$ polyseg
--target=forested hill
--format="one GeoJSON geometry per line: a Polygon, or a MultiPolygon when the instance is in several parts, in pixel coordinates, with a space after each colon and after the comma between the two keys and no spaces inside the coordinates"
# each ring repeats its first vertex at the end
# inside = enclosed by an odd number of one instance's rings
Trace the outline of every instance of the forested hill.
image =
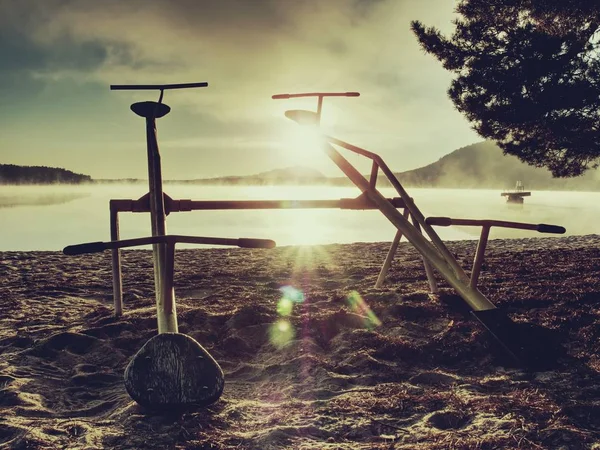
{"type": "Polygon", "coordinates": [[[60,168],[54,168],[42,166],[22,166],[6,164],[0,164],[0,184],[56,184],[54,183],[71,184],[88,183],[92,181],[91,177],[87,175],[78,174],[68,170],[60,168]]]}
{"type": "MultiPolygon", "coordinates": [[[[417,169],[395,173],[399,180],[408,187],[470,188],[493,189],[512,189],[518,180],[523,182],[526,190],[565,190],[600,191],[600,169],[590,169],[583,176],[572,178],[554,178],[547,169],[533,167],[510,155],[504,155],[501,149],[492,142],[485,141],[458,149],[431,164],[417,169]]],[[[246,185],[326,185],[349,186],[353,184],[345,177],[327,177],[314,169],[295,166],[247,176],[234,176],[205,179],[170,181],[181,183],[204,184],[246,185]]],[[[101,180],[93,180],[90,176],[75,173],[66,169],[35,166],[0,165],[0,184],[52,184],[56,183],[71,184],[98,182],[147,182],[141,179],[101,180]]],[[[384,176],[378,178],[378,186],[387,186],[384,176]]]]}
{"type": "Polygon", "coordinates": [[[400,181],[407,186],[424,187],[505,189],[514,187],[517,180],[523,181],[526,189],[541,190],[571,190],[594,191],[600,190],[600,174],[598,170],[590,169],[583,176],[572,178],[553,178],[550,172],[544,168],[538,168],[528,165],[512,155],[504,155],[501,149],[492,142],[486,141],[461,148],[445,156],[433,163],[417,169],[396,174],[400,181]]]}
{"type": "Polygon", "coordinates": [[[239,176],[227,176],[214,178],[178,181],[174,180],[171,181],[196,184],[212,184],[235,185],[315,185],[328,184],[328,178],[318,171],[311,168],[300,166],[283,168],[271,170],[253,175],[239,176]]]}

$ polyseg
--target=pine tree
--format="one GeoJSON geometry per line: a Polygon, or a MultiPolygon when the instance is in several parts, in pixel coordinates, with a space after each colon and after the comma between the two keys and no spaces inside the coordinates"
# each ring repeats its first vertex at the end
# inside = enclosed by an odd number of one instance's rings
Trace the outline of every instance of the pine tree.
{"type": "Polygon", "coordinates": [[[548,168],[555,177],[579,176],[587,169],[597,167],[600,161],[600,42],[600,2],[567,0],[459,0],[456,11],[459,17],[454,21],[455,29],[451,37],[445,37],[436,29],[414,20],[411,25],[423,49],[442,62],[443,67],[456,75],[448,91],[450,98],[482,137],[495,141],[503,150],[534,166],[548,168]]]}

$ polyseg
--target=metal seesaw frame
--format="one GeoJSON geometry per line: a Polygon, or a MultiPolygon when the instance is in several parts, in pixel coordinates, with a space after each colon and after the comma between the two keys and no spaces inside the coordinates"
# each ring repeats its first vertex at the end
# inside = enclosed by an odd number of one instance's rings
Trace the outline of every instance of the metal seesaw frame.
{"type": "MultiPolygon", "coordinates": [[[[336,200],[197,200],[184,199],[175,200],[163,192],[163,200],[165,216],[173,212],[185,212],[197,210],[227,210],[250,209],[300,209],[333,208],[357,210],[377,209],[376,205],[365,195],[361,195],[356,198],[344,198],[336,200]]],[[[136,200],[130,199],[110,199],[110,233],[111,241],[116,242],[120,239],[119,226],[119,212],[131,212],[135,213],[152,212],[152,197],[149,193],[136,200]]],[[[120,246],[112,246],[113,301],[115,318],[121,316],[123,311],[122,276],[120,246]]],[[[356,97],[361,95],[357,92],[347,92],[343,93],[322,93],[302,94],[299,96],[319,96],[318,114],[320,117],[323,97],[330,96],[356,97]]],[[[395,208],[403,208],[407,216],[404,200],[399,197],[385,199],[395,208]]],[[[437,287],[429,266],[424,259],[425,266],[432,291],[437,292],[437,287]]],[[[389,267],[389,263],[387,259],[382,268],[383,277],[378,282],[379,287],[389,267]]],[[[159,89],[161,85],[148,85],[144,87],[134,86],[133,89],[159,89]]],[[[131,89],[131,86],[111,86],[111,89],[131,89]]],[[[196,87],[194,83],[185,85],[167,85],[176,87],[196,87]]]]}
{"type": "Polygon", "coordinates": [[[224,385],[223,371],[211,355],[199,343],[189,336],[179,333],[173,284],[175,244],[179,242],[202,244],[271,248],[275,246],[275,241],[264,239],[234,239],[170,235],[166,235],[166,220],[165,197],[162,186],[161,162],[157,138],[156,119],[169,113],[170,107],[162,103],[164,89],[174,89],[206,87],[208,83],[195,83],[160,85],[112,85],[111,90],[160,90],[159,102],[139,102],[131,105],[132,112],[145,119],[148,165],[149,191],[147,198],[151,221],[152,237],[81,244],[66,247],[63,252],[68,255],[97,252],[107,249],[113,249],[113,258],[120,248],[151,244],[153,248],[154,275],[158,334],[146,342],[130,361],[125,370],[125,387],[132,398],[142,406],[161,409],[186,408],[192,406],[202,406],[215,402],[222,393],[224,385]]]}
{"type": "MultiPolygon", "coordinates": [[[[192,200],[188,199],[174,200],[164,193],[165,214],[167,215],[173,212],[185,212],[199,210],[225,210],[258,209],[262,210],[271,209],[326,209],[335,208],[353,210],[361,210],[376,209],[375,205],[362,195],[356,198],[344,198],[336,200],[207,200],[192,200]]],[[[110,200],[110,227],[111,241],[119,241],[119,212],[131,212],[135,213],[150,212],[149,195],[147,194],[136,200],[128,199],[116,199],[110,200]]],[[[120,247],[112,246],[112,255],[113,295],[115,317],[122,316],[123,310],[122,277],[120,247]]],[[[386,199],[396,208],[404,208],[404,201],[398,197],[386,199]]]]}
{"type": "MultiPolygon", "coordinates": [[[[436,286],[431,267],[438,271],[450,285],[458,292],[473,314],[485,327],[513,360],[523,366],[540,367],[550,363],[538,359],[531,342],[523,341],[515,323],[477,289],[477,281],[482,264],[490,228],[496,226],[536,230],[542,232],[563,234],[566,230],[562,227],[543,224],[538,225],[486,220],[480,221],[464,219],[434,218],[427,220],[391,170],[379,155],[330,136],[324,135],[323,150],[338,167],[382,213],[397,228],[397,232],[377,282],[378,286],[382,283],[403,234],[422,256],[431,287],[436,286]],[[482,226],[482,232],[476,255],[471,279],[465,272],[432,227],[434,224],[446,226],[454,224],[459,225],[475,225],[482,226]],[[380,169],[405,203],[405,214],[400,214],[376,188],[377,175],[380,169]],[[368,181],[335,147],[372,159],[371,175],[368,181]],[[423,231],[429,237],[430,241],[425,238],[423,231]]],[[[301,97],[318,97],[317,111],[295,110],[286,111],[285,116],[302,125],[320,126],[323,97],[345,95],[334,93],[301,93],[299,94],[275,94],[272,99],[287,99],[301,97]]]]}

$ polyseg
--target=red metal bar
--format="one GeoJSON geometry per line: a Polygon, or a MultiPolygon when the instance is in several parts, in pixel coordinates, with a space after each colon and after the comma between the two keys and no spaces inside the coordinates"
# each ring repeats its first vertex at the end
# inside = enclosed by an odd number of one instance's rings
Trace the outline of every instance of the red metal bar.
{"type": "MultiPolygon", "coordinates": [[[[305,209],[334,208],[355,210],[378,209],[367,197],[362,196],[355,198],[344,198],[336,200],[191,200],[187,199],[173,200],[165,196],[165,209],[169,212],[200,210],[228,210],[251,209],[305,209]]],[[[149,205],[145,196],[138,200],[122,199],[111,200],[111,204],[117,211],[132,212],[149,212],[149,205]]],[[[386,199],[396,208],[405,208],[405,201],[399,197],[386,199]]]]}
{"type": "Polygon", "coordinates": [[[158,236],[151,236],[139,238],[126,239],[115,241],[101,242],[101,241],[68,246],[63,249],[63,254],[72,255],[101,252],[108,249],[114,249],[139,246],[153,244],[173,245],[179,243],[214,245],[236,246],[244,248],[275,248],[275,241],[267,239],[243,238],[228,238],[208,237],[177,235],[162,235],[158,236]]]}
{"type": "Polygon", "coordinates": [[[152,84],[144,85],[110,85],[110,90],[156,90],[177,89],[190,88],[207,87],[209,83],[205,82],[198,82],[194,83],[169,84],[157,85],[150,85],[152,84]]]}
{"type": "Polygon", "coordinates": [[[460,219],[445,217],[427,217],[426,222],[431,225],[444,226],[449,226],[453,225],[460,226],[474,226],[493,227],[493,226],[505,228],[531,230],[546,233],[562,234],[566,232],[565,228],[561,226],[544,224],[536,224],[516,222],[495,220],[460,219]]]}
{"type": "Polygon", "coordinates": [[[377,179],[379,166],[378,165],[376,161],[373,161],[372,163],[370,179],[369,180],[370,186],[375,189],[377,179]]]}
{"type": "Polygon", "coordinates": [[[360,96],[360,92],[351,92],[335,93],[315,92],[310,93],[286,94],[276,94],[272,96],[272,99],[284,99],[304,97],[316,97],[314,96],[323,97],[343,96],[346,97],[356,97],[360,96]]]}

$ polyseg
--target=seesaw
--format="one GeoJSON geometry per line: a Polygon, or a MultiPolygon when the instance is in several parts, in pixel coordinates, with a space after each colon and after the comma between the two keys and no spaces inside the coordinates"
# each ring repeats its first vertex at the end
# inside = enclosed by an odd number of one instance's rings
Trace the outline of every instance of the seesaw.
{"type": "MultiPolygon", "coordinates": [[[[168,215],[173,212],[186,212],[200,210],[258,210],[287,209],[325,209],[362,210],[377,209],[376,205],[365,195],[360,195],[355,198],[349,198],[318,200],[295,199],[289,200],[209,200],[173,199],[163,192],[164,214],[168,215]]],[[[119,241],[120,232],[119,227],[119,213],[123,212],[144,213],[151,212],[151,202],[149,193],[137,199],[113,199],[109,201],[110,217],[110,235],[112,241],[119,241]]],[[[113,296],[115,317],[121,317],[123,310],[122,277],[120,247],[114,245],[110,247],[112,251],[113,296]]],[[[139,87],[133,86],[112,86],[111,89],[162,89],[167,89],[185,87],[200,87],[193,83],[186,85],[156,85],[139,87]]],[[[405,209],[404,201],[398,197],[386,199],[394,208],[405,209]]],[[[347,92],[345,93],[323,94],[329,96],[359,96],[358,92],[347,92]]],[[[382,274],[386,273],[389,266],[387,259],[382,269],[382,274]]],[[[430,276],[431,289],[435,290],[435,280],[430,276]]],[[[425,261],[426,272],[430,275],[431,270],[425,261]]],[[[383,283],[383,277],[379,277],[378,286],[383,283]]]]}
{"type": "MultiPolygon", "coordinates": [[[[116,317],[122,316],[123,310],[121,262],[120,248],[153,244],[158,330],[158,335],[150,340],[131,361],[125,372],[126,389],[135,401],[145,406],[160,407],[175,405],[202,405],[217,401],[223,389],[223,375],[215,360],[197,343],[187,336],[178,334],[173,282],[173,264],[176,243],[217,245],[233,245],[250,248],[270,248],[275,246],[274,241],[261,239],[235,239],[170,235],[166,234],[166,216],[173,212],[200,210],[338,208],[357,210],[376,209],[375,205],[365,196],[328,200],[194,200],[186,199],[174,200],[163,191],[160,158],[156,134],[156,119],[165,116],[171,109],[162,102],[164,90],[205,87],[208,83],[190,83],[166,85],[112,85],[111,90],[160,90],[159,101],[135,103],[131,107],[134,113],[146,119],[149,180],[149,192],[137,200],[129,199],[114,199],[110,201],[110,228],[111,242],[94,242],[66,247],[63,253],[71,255],[112,250],[112,262],[114,311],[116,317]],[[119,212],[151,213],[152,237],[121,240],[119,236],[119,212]],[[166,377],[160,374],[168,364],[173,366],[166,377]],[[189,387],[184,380],[196,380],[189,387]],[[199,364],[189,364],[190,360],[203,362],[199,364]]],[[[405,208],[404,201],[397,197],[386,199],[394,208],[405,208]]],[[[351,96],[359,93],[346,93],[351,96]]]]}
{"type": "MultiPolygon", "coordinates": [[[[185,199],[175,200],[164,194],[165,215],[174,212],[186,212],[200,210],[263,210],[286,209],[331,209],[336,208],[344,210],[363,210],[376,209],[375,205],[362,194],[356,198],[326,199],[322,200],[308,199],[278,200],[195,200],[185,199]]],[[[136,200],[130,199],[110,199],[110,219],[111,241],[119,241],[119,212],[145,213],[150,211],[149,195],[147,194],[136,200]]],[[[118,247],[112,247],[113,296],[115,317],[121,316],[123,312],[121,257],[118,247]]],[[[395,197],[387,199],[395,208],[404,208],[404,203],[402,199],[395,197]]]]}
{"type": "MultiPolygon", "coordinates": [[[[239,239],[170,235],[166,234],[166,215],[175,211],[219,209],[339,208],[346,209],[378,209],[397,227],[397,232],[377,282],[381,285],[403,234],[421,254],[432,293],[438,291],[433,269],[437,270],[459,293],[472,310],[476,318],[485,326],[512,357],[520,362],[533,353],[526,351],[527,343],[515,341],[514,323],[476,289],[477,278],[482,262],[490,227],[497,226],[537,230],[541,232],[564,233],[564,228],[550,225],[538,225],[492,221],[474,221],[459,223],[462,219],[432,218],[426,220],[388,167],[378,155],[331,137],[326,137],[325,151],[333,161],[363,192],[359,197],[352,199],[326,200],[297,200],[283,203],[273,200],[249,201],[208,201],[174,200],[163,193],[160,157],[156,133],[156,119],[165,116],[171,109],[162,102],[164,90],[207,86],[207,82],[176,85],[115,85],[110,89],[155,89],[160,90],[159,102],[136,102],[131,108],[136,114],[146,119],[149,180],[149,193],[137,200],[111,200],[111,241],[82,244],[66,247],[63,252],[70,255],[103,251],[109,249],[113,251],[113,281],[116,315],[122,314],[122,299],[119,249],[127,247],[152,244],[153,248],[158,335],[150,339],[132,359],[125,371],[125,386],[132,398],[142,405],[154,408],[206,405],[216,401],[221,395],[224,384],[223,374],[218,364],[202,346],[190,337],[178,332],[173,283],[173,266],[176,243],[219,245],[234,245],[251,248],[271,248],[275,246],[274,241],[262,239],[239,239]],[[466,275],[430,225],[450,225],[454,222],[459,225],[478,225],[483,227],[471,281],[466,275]],[[119,240],[118,211],[150,212],[152,237],[119,240]],[[338,146],[367,157],[373,161],[370,179],[364,178],[331,144],[338,146]],[[376,188],[378,170],[383,171],[401,197],[384,198],[376,188]],[[422,236],[422,228],[431,239],[431,243],[422,236]],[[404,208],[402,215],[397,208],[404,208]]],[[[288,111],[285,115],[301,123],[319,124],[324,96],[358,96],[359,93],[344,93],[281,94],[272,98],[288,98],[310,96],[318,96],[318,108],[316,113],[309,111],[288,111]]]]}
{"type": "Polygon", "coordinates": [[[178,332],[178,326],[173,281],[175,247],[176,243],[219,245],[231,245],[249,248],[273,248],[276,242],[267,239],[229,238],[166,235],[166,211],[162,183],[161,162],[156,130],[156,120],[169,113],[170,108],[162,102],[164,90],[205,87],[208,83],[190,83],[166,85],[112,85],[112,90],[160,90],[159,102],[148,101],[131,104],[132,111],[139,116],[145,118],[148,165],[149,192],[146,198],[151,220],[152,236],[132,239],[97,242],[68,246],[63,251],[68,255],[98,252],[111,249],[115,252],[122,248],[152,244],[153,252],[156,304],[157,312],[158,334],[146,342],[129,363],[125,371],[125,387],[132,398],[142,406],[160,409],[207,405],[217,400],[223,391],[224,377],[221,368],[208,351],[192,338],[178,332]]]}
{"type": "MultiPolygon", "coordinates": [[[[565,228],[553,225],[486,220],[439,218],[426,219],[413,200],[387,165],[379,155],[330,136],[323,135],[323,150],[338,167],[382,213],[396,228],[397,232],[378,278],[377,286],[381,285],[388,270],[402,235],[408,240],[422,256],[430,286],[433,293],[437,292],[437,286],[432,269],[438,272],[461,297],[475,318],[486,328],[508,356],[520,366],[534,369],[550,366],[555,362],[548,359],[549,352],[542,349],[550,343],[529,340],[504,311],[498,308],[476,288],[491,226],[534,230],[544,233],[565,233],[565,228]],[[447,226],[451,225],[480,226],[482,229],[470,279],[431,225],[447,226]],[[405,210],[403,215],[376,189],[377,176],[380,169],[403,200],[405,210]],[[371,172],[368,181],[335,147],[366,157],[372,161],[371,172]]],[[[272,99],[288,99],[302,97],[317,97],[317,111],[297,110],[287,110],[285,116],[301,125],[306,125],[317,128],[320,124],[324,97],[338,96],[358,96],[358,93],[315,93],[283,94],[272,95],[272,99]]]]}

